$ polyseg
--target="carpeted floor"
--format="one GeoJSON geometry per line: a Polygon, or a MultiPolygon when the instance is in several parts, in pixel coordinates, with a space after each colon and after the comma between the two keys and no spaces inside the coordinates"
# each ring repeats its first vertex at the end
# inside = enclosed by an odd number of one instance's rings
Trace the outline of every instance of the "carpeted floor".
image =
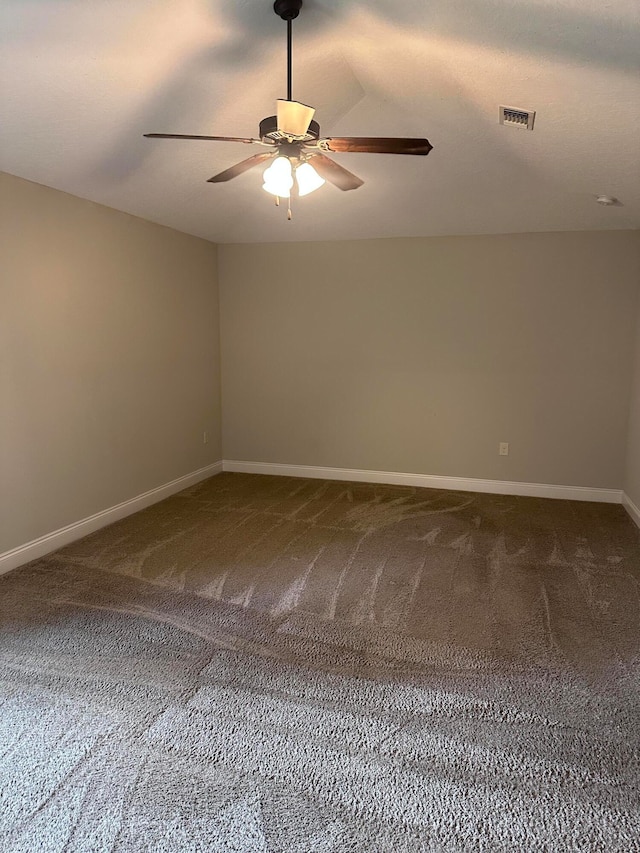
{"type": "Polygon", "coordinates": [[[204,851],[210,853],[476,851],[640,851],[640,532],[619,506],[224,473],[0,579],[0,848],[3,852],[204,851]]]}

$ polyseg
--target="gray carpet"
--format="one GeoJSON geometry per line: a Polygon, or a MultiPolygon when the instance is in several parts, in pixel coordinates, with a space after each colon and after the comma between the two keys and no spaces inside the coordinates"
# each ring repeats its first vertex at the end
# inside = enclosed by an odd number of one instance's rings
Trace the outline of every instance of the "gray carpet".
{"type": "Polygon", "coordinates": [[[639,851],[640,791],[640,532],[619,506],[224,473],[0,579],[0,847],[1,851],[206,851],[210,853],[476,851],[639,851]]]}

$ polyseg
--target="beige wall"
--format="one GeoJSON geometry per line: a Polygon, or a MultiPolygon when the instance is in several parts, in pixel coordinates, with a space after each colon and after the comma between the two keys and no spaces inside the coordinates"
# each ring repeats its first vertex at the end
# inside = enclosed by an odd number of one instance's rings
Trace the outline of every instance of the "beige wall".
{"type": "Polygon", "coordinates": [[[631,389],[631,399],[628,436],[627,461],[625,483],[625,492],[635,505],[640,509],[640,278],[639,284],[635,354],[635,363],[631,389]]]}
{"type": "Polygon", "coordinates": [[[636,232],[597,232],[280,244],[220,246],[223,401],[223,448],[225,459],[368,469],[619,489],[623,487],[639,260],[636,232]],[[510,441],[510,456],[498,456],[498,442],[510,441]]]}
{"type": "Polygon", "coordinates": [[[220,409],[217,268],[215,245],[9,175],[1,175],[0,333],[0,553],[147,491],[220,459],[220,409]],[[203,445],[204,430],[209,431],[210,443],[203,445]]]}

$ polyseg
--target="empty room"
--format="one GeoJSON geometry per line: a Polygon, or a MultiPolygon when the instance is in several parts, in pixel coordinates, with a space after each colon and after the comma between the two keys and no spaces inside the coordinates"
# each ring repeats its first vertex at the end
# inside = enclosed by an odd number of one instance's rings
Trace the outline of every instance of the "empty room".
{"type": "Polygon", "coordinates": [[[637,3],[527,0],[302,0],[5,0],[0,15],[0,848],[5,853],[462,853],[470,851],[640,853],[640,15],[637,3]]]}

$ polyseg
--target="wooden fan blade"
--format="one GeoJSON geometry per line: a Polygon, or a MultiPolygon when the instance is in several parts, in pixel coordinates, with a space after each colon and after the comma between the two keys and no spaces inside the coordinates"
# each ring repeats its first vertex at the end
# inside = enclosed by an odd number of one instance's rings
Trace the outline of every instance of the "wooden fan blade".
{"type": "Polygon", "coordinates": [[[280,132],[295,137],[304,137],[309,127],[309,125],[315,113],[315,109],[296,101],[291,101],[279,99],[277,102],[277,127],[280,132]]]}
{"type": "Polygon", "coordinates": [[[318,140],[318,147],[322,150],[337,152],[401,154],[410,155],[427,155],[433,148],[426,138],[387,138],[365,137],[334,137],[318,140]]]}
{"type": "Polygon", "coordinates": [[[232,179],[265,161],[271,159],[275,156],[275,152],[263,152],[246,159],[234,165],[210,178],[207,182],[215,183],[228,181],[232,179]]]}
{"type": "Polygon", "coordinates": [[[320,176],[344,191],[356,189],[363,185],[364,181],[331,159],[322,154],[318,153],[309,158],[310,163],[320,176]]]}
{"type": "Polygon", "coordinates": [[[202,140],[237,142],[248,144],[253,143],[263,144],[261,139],[218,136],[194,135],[172,134],[148,133],[150,134],[144,134],[144,137],[149,138],[202,140]]]}

